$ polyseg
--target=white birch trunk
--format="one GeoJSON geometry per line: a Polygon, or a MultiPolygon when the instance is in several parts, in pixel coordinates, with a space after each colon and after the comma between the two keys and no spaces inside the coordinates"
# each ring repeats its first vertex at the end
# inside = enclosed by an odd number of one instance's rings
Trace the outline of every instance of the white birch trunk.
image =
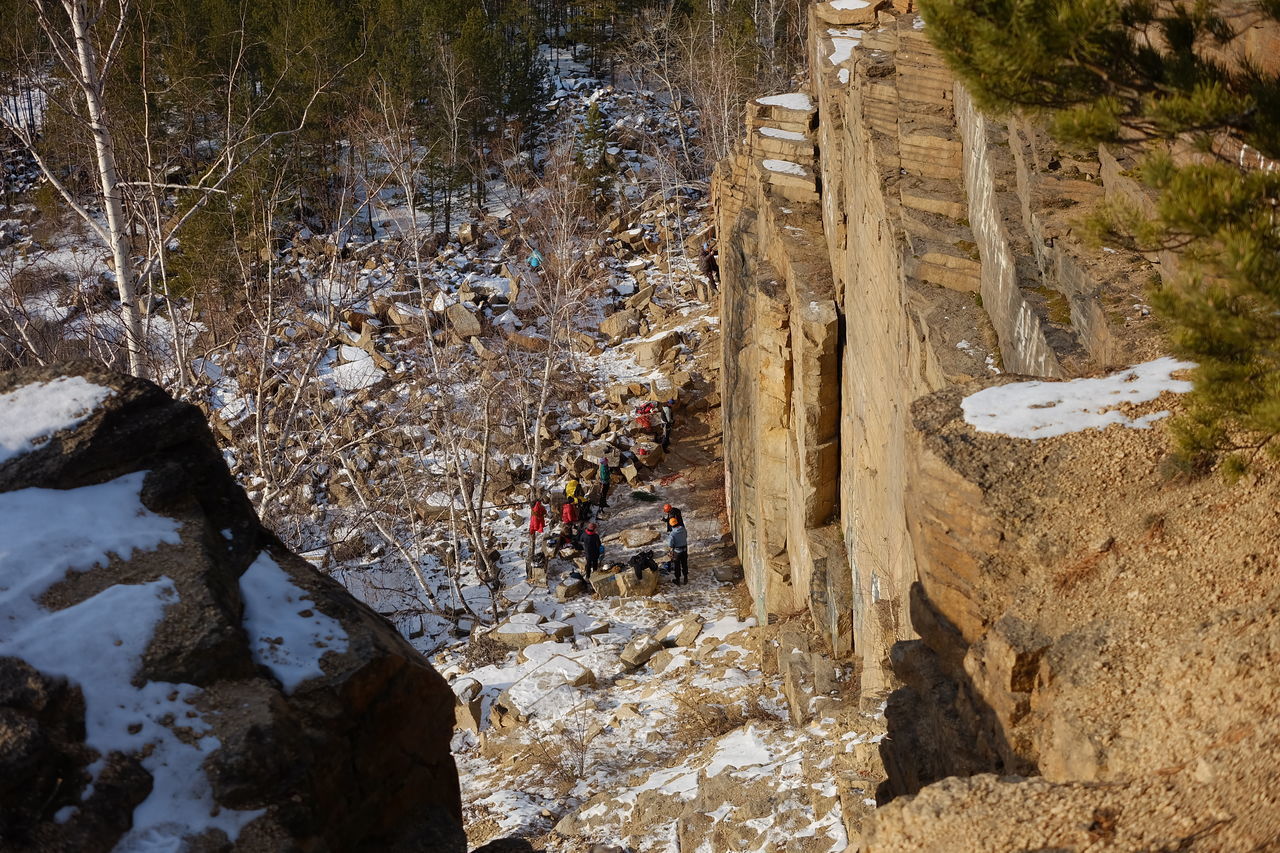
{"type": "Polygon", "coordinates": [[[118,294],[120,301],[130,373],[144,379],[147,374],[140,309],[137,298],[135,272],[131,258],[127,222],[124,212],[121,183],[115,157],[114,144],[106,122],[98,55],[91,38],[91,24],[85,0],[64,0],[63,4],[69,16],[80,73],[77,82],[85,98],[90,129],[93,136],[110,246],[114,263],[118,294]]]}

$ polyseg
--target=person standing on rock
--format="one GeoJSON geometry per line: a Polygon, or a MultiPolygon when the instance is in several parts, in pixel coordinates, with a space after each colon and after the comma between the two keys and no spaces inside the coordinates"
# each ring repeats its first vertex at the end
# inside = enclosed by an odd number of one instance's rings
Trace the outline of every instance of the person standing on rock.
{"type": "Polygon", "coordinates": [[[659,411],[661,422],[661,444],[664,452],[668,451],[672,432],[674,425],[674,415],[675,399],[669,399],[662,404],[659,411]]]}
{"type": "Polygon", "coordinates": [[[600,486],[600,493],[598,505],[601,509],[609,506],[607,501],[611,483],[612,471],[607,458],[602,455],[598,470],[598,475],[600,486]]]}
{"type": "Polygon", "coordinates": [[[590,579],[593,571],[598,568],[602,553],[602,544],[596,523],[591,521],[586,527],[586,531],[583,539],[585,563],[585,578],[590,579]]]}
{"type": "Polygon", "coordinates": [[[678,585],[688,584],[688,548],[687,531],[679,518],[672,517],[669,522],[668,545],[671,551],[674,574],[674,583],[678,585]]]}

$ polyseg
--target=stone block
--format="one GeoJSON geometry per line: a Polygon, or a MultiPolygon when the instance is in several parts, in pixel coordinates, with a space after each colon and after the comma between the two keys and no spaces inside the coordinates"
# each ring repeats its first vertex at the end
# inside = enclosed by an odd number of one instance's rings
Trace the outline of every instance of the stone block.
{"type": "Polygon", "coordinates": [[[609,315],[600,325],[599,331],[613,342],[619,341],[634,334],[638,328],[638,316],[636,311],[629,309],[625,309],[609,315]]]}
{"type": "Polygon", "coordinates": [[[463,339],[478,336],[482,333],[482,327],[479,319],[475,314],[460,303],[454,303],[446,308],[444,314],[454,334],[463,339]]]}
{"type": "Polygon", "coordinates": [[[655,635],[656,639],[666,647],[689,647],[694,645],[703,627],[703,620],[699,615],[690,613],[667,624],[655,635]]]}
{"type": "Polygon", "coordinates": [[[629,668],[636,669],[648,662],[653,656],[663,649],[663,645],[651,635],[643,635],[631,641],[624,649],[620,655],[620,660],[629,668]]]}
{"type": "Polygon", "coordinates": [[[659,584],[659,574],[651,570],[643,570],[640,578],[636,578],[634,571],[628,567],[616,572],[601,571],[593,574],[590,581],[594,589],[594,597],[598,599],[617,597],[650,596],[656,592],[659,584]]]}

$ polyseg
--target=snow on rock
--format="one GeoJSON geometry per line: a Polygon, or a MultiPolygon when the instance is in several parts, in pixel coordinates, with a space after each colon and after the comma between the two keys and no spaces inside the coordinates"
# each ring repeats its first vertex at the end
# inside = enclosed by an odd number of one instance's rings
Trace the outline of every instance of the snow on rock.
{"type": "Polygon", "coordinates": [[[791,141],[806,141],[805,134],[795,131],[790,131],[778,128],[767,126],[758,128],[758,132],[762,135],[767,137],[791,141]]]}
{"type": "Polygon", "coordinates": [[[138,667],[168,606],[178,600],[176,588],[168,576],[140,585],[114,585],[77,604],[50,613],[38,603],[42,595],[70,572],[85,572],[105,563],[111,555],[126,561],[133,553],[179,542],[177,522],[145,510],[139,497],[145,475],[140,471],[99,485],[67,490],[26,489],[0,494],[0,655],[18,657],[48,676],[64,678],[81,689],[85,705],[85,742],[101,756],[88,770],[95,780],[112,752],[139,754],[153,781],[149,795],[133,811],[132,828],[116,845],[117,852],[178,849],[182,837],[218,828],[234,840],[243,826],[261,811],[218,808],[201,764],[220,743],[192,702],[201,691],[193,685],[151,681],[135,686],[138,667]]]}
{"type": "Polygon", "coordinates": [[[299,588],[268,554],[262,553],[241,576],[240,587],[244,605],[244,625],[255,661],[271,670],[287,694],[291,694],[306,680],[324,675],[319,662],[328,651],[344,652],[347,648],[347,634],[338,621],[316,610],[309,593],[299,588]]]}
{"type": "Polygon", "coordinates": [[[1185,393],[1193,388],[1192,382],[1173,378],[1173,373],[1194,368],[1196,364],[1164,357],[1106,377],[1077,379],[1064,382],[1030,381],[991,387],[970,395],[961,402],[965,421],[980,432],[1001,434],[1017,438],[1040,439],[1118,424],[1132,429],[1147,429],[1156,421],[1170,415],[1167,410],[1132,418],[1117,407],[1153,401],[1164,392],[1185,393]]]}
{"type": "Polygon", "coordinates": [[[806,170],[800,165],[790,161],[774,159],[764,159],[762,164],[767,170],[783,174],[793,175],[799,177],[806,177],[806,170]]]}
{"type": "Polygon", "coordinates": [[[757,103],[768,106],[778,106],[788,110],[807,111],[814,109],[812,100],[806,93],[796,92],[762,97],[757,99],[757,103]]]}
{"type": "Polygon", "coordinates": [[[840,65],[847,61],[851,58],[853,49],[859,45],[865,32],[855,29],[830,29],[827,34],[831,37],[833,49],[828,58],[832,65],[840,65]]]}
{"type": "Polygon", "coordinates": [[[175,400],[150,383],[83,364],[69,377],[52,368],[14,370],[0,377],[9,452],[35,445],[46,430],[63,427],[66,438],[40,452],[39,463],[0,465],[0,683],[22,686],[0,703],[0,790],[6,835],[34,839],[32,850],[179,851],[206,844],[257,853],[289,847],[311,848],[338,837],[355,849],[388,837],[431,837],[447,853],[465,850],[455,769],[447,747],[455,700],[447,685],[391,626],[289,552],[263,528],[196,406],[175,400]],[[30,406],[45,417],[24,438],[11,411],[35,391],[91,389],[72,406],[30,406]],[[343,783],[366,793],[356,802],[332,785],[332,767],[343,767],[343,783]],[[110,416],[83,417],[82,410],[96,398],[110,416]],[[297,699],[288,692],[310,676],[297,699]]]}
{"type": "Polygon", "coordinates": [[[355,391],[372,387],[376,385],[385,378],[386,373],[375,365],[371,357],[345,363],[332,368],[329,376],[338,387],[345,391],[355,391]]]}
{"type": "Polygon", "coordinates": [[[54,433],[76,426],[86,418],[94,408],[114,393],[111,389],[90,383],[82,377],[72,376],[26,385],[0,396],[0,463],[46,445],[54,433]]]}

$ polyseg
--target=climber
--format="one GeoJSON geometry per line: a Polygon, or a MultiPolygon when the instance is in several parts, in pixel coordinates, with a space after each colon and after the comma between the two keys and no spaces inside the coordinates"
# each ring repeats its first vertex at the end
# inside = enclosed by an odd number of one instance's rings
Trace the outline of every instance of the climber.
{"type": "Polygon", "coordinates": [[[659,412],[661,424],[661,442],[664,452],[668,450],[672,431],[674,426],[675,399],[669,399],[662,404],[659,412]]]}
{"type": "Polygon", "coordinates": [[[674,570],[674,581],[677,585],[688,584],[688,544],[686,528],[678,517],[672,517],[669,521],[668,545],[671,551],[674,570]]]}
{"type": "Polygon", "coordinates": [[[607,501],[611,483],[612,471],[607,457],[602,456],[600,462],[598,470],[598,477],[600,485],[600,492],[598,504],[599,508],[605,508],[609,506],[607,501]]]}
{"type": "Polygon", "coordinates": [[[576,474],[571,473],[565,483],[564,490],[564,496],[567,501],[576,503],[582,491],[581,485],[576,474]]]}
{"type": "Polygon", "coordinates": [[[585,563],[585,577],[590,580],[593,570],[598,569],[602,551],[602,546],[596,523],[592,522],[587,524],[583,540],[585,563]]]}
{"type": "Polygon", "coordinates": [[[700,257],[700,270],[707,279],[709,284],[714,287],[718,286],[719,273],[716,248],[711,243],[705,242],[702,245],[702,249],[700,257]]]}
{"type": "Polygon", "coordinates": [[[683,524],[682,512],[679,508],[675,507],[668,502],[663,505],[664,518],[663,516],[663,523],[664,529],[670,527],[674,518],[679,524],[683,524]]]}

